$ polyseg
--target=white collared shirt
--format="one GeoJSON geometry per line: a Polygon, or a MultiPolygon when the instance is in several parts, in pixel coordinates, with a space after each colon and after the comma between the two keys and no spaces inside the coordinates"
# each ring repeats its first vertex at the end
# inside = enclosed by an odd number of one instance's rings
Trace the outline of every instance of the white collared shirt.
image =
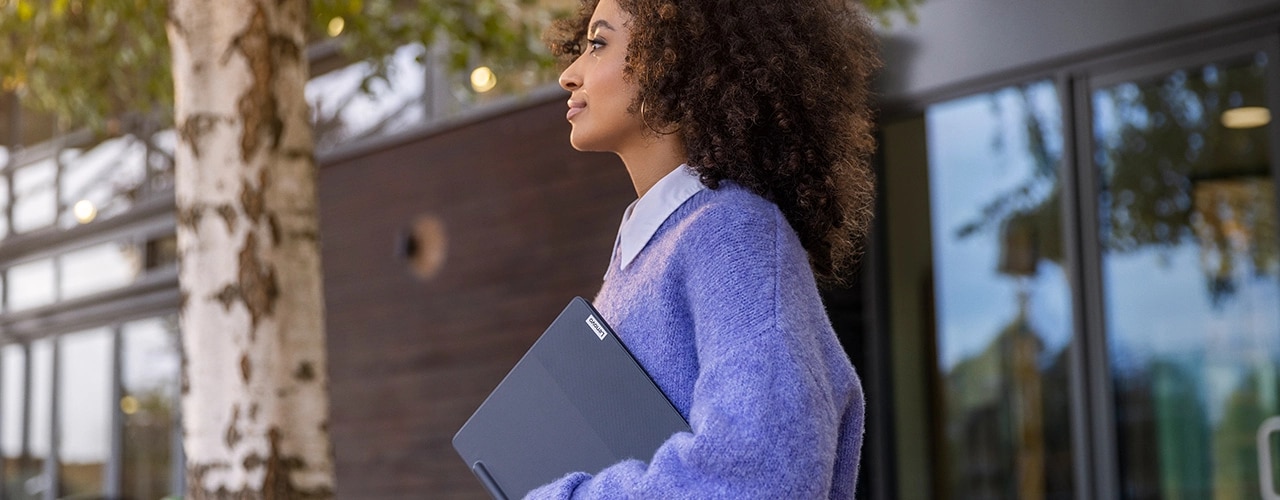
{"type": "Polygon", "coordinates": [[[688,199],[705,188],[698,176],[686,164],[682,164],[661,179],[639,199],[626,208],[614,246],[613,259],[617,261],[619,270],[624,270],[636,258],[666,219],[688,199]]]}

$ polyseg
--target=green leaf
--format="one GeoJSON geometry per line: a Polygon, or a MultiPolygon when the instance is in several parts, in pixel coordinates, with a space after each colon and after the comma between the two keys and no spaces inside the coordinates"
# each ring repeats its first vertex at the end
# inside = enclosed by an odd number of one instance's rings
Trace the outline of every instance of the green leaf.
{"type": "Polygon", "coordinates": [[[17,18],[23,22],[27,22],[31,21],[35,14],[35,8],[31,1],[27,0],[17,0],[17,18]]]}
{"type": "MultiPolygon", "coordinates": [[[[56,114],[64,124],[103,124],[123,114],[172,109],[172,79],[166,30],[167,0],[0,0],[0,31],[6,39],[0,45],[0,90],[21,92],[24,105],[56,114]]],[[[365,88],[380,87],[367,83],[386,80],[389,58],[401,46],[417,42],[440,51],[441,60],[452,70],[462,73],[481,63],[501,72],[501,88],[517,88],[520,75],[537,74],[541,81],[552,81],[555,62],[539,39],[551,17],[539,0],[440,0],[405,2],[398,0],[311,0],[311,24],[307,32],[312,42],[328,39],[327,24],[335,17],[342,17],[346,24],[337,44],[347,62],[370,61],[365,88]]],[[[903,11],[910,20],[922,0],[867,0],[866,8],[880,16],[903,11]]]]}

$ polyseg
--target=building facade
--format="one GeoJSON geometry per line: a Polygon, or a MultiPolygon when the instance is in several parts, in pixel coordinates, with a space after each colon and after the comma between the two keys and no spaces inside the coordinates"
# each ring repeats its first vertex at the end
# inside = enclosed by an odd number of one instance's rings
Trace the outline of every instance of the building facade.
{"type": "Polygon", "coordinates": [[[1276,232],[1280,126],[1269,118],[1280,99],[1280,3],[1272,1],[1063,2],[952,0],[927,2],[919,11],[919,24],[899,26],[886,34],[884,45],[880,230],[876,255],[877,334],[888,338],[892,397],[892,442],[876,460],[894,470],[874,477],[878,498],[1277,498],[1280,445],[1280,241],[1276,232]]]}
{"type": "MultiPolygon", "coordinates": [[[[916,24],[898,20],[883,30],[878,223],[854,288],[826,291],[828,311],[866,386],[869,416],[858,496],[870,499],[1267,499],[1280,497],[1280,233],[1277,229],[1280,127],[1270,116],[1280,101],[1280,2],[1273,0],[1124,0],[1067,4],[1049,0],[931,0],[918,8],[916,24]]],[[[485,498],[485,493],[450,447],[453,433],[572,295],[591,296],[598,290],[621,212],[635,196],[621,164],[611,155],[577,153],[568,146],[562,91],[545,85],[518,97],[486,95],[462,76],[435,71],[424,48],[402,48],[390,98],[358,95],[360,69],[330,63],[322,47],[312,51],[317,75],[307,93],[315,108],[332,404],[331,423],[339,498],[485,498]]],[[[99,135],[70,131],[6,94],[0,96],[0,445],[4,460],[0,499],[87,495],[154,500],[183,491],[177,398],[180,365],[172,188],[172,133],[138,119],[99,135]]]]}
{"type": "Polygon", "coordinates": [[[3,454],[3,482],[0,499],[48,499],[87,494],[134,498],[161,498],[181,492],[183,474],[177,399],[181,360],[175,317],[178,301],[171,156],[173,133],[148,128],[146,122],[117,124],[117,129],[99,134],[61,132],[52,119],[25,107],[14,93],[0,95],[0,261],[0,450],[3,454]]]}

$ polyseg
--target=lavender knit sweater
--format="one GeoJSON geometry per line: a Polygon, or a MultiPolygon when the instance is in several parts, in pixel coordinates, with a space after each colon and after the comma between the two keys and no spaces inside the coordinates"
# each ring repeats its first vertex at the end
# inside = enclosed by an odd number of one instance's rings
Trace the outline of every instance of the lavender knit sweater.
{"type": "Polygon", "coordinates": [[[689,423],[693,432],[675,434],[659,448],[651,461],[627,460],[601,470],[572,473],[531,493],[525,498],[766,499],[852,498],[862,445],[864,404],[859,380],[834,333],[819,296],[806,255],[795,233],[775,205],[735,184],[724,182],[720,189],[700,191],[677,209],[624,271],[614,263],[594,304],[689,423]]]}

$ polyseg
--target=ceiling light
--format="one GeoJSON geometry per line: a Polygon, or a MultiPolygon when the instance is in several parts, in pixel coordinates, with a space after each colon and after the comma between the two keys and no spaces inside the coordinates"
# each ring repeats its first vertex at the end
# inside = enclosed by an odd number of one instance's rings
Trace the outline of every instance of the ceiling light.
{"type": "Polygon", "coordinates": [[[1271,119],[1271,114],[1268,108],[1257,106],[1249,106],[1230,109],[1222,113],[1221,120],[1224,127],[1235,129],[1243,129],[1260,127],[1268,124],[1271,119]]]}

